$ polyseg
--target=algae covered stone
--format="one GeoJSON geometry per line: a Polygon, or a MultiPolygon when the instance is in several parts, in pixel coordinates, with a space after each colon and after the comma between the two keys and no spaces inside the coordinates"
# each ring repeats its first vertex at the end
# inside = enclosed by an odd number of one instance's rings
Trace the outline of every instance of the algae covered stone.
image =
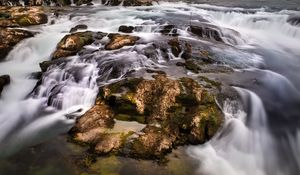
{"type": "Polygon", "coordinates": [[[105,86],[100,89],[96,105],[78,120],[71,133],[74,140],[78,143],[88,144],[96,154],[111,154],[127,156],[136,158],[153,159],[161,159],[168,153],[178,146],[188,144],[196,144],[203,143],[208,140],[215,134],[222,123],[222,114],[215,101],[215,94],[206,90],[194,80],[190,78],[171,79],[164,74],[153,75],[153,79],[134,78],[130,78],[105,86]]]}

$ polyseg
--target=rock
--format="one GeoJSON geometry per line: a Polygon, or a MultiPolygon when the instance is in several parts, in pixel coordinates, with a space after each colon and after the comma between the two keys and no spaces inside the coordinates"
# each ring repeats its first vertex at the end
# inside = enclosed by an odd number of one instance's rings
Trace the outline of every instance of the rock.
{"type": "Polygon", "coordinates": [[[33,37],[34,35],[35,34],[26,30],[18,29],[6,29],[0,28],[0,60],[4,59],[6,57],[10,50],[12,50],[15,45],[21,41],[26,38],[33,37]]]}
{"type": "Polygon", "coordinates": [[[5,18],[4,19],[2,14],[2,19],[1,17],[0,19],[0,27],[15,27],[24,26],[37,25],[44,24],[48,22],[48,18],[42,7],[7,7],[9,8],[4,8],[0,9],[1,10],[3,10],[3,14],[5,14],[5,18]]]}
{"type": "Polygon", "coordinates": [[[300,15],[290,15],[287,20],[288,23],[294,26],[298,26],[300,23],[300,15]]]}
{"type": "Polygon", "coordinates": [[[153,2],[153,0],[122,0],[124,1],[120,0],[102,0],[102,3],[106,5],[115,6],[117,6],[121,4],[122,2],[124,6],[151,6],[153,2]]]}
{"type": "Polygon", "coordinates": [[[188,59],[187,61],[186,59],[185,65],[186,69],[187,69],[194,73],[199,73],[199,69],[200,71],[201,69],[193,59],[188,59]]]}
{"type": "Polygon", "coordinates": [[[86,4],[93,5],[91,4],[92,0],[75,0],[74,3],[78,6],[85,4],[86,4]]]}
{"type": "Polygon", "coordinates": [[[190,32],[202,38],[207,39],[211,39],[216,41],[223,42],[223,39],[222,39],[220,31],[216,28],[212,26],[207,25],[203,25],[201,26],[190,26],[189,29],[190,32]]]}
{"type": "Polygon", "coordinates": [[[178,57],[182,50],[181,49],[180,44],[178,38],[174,38],[170,40],[169,40],[168,44],[171,46],[171,50],[174,56],[177,57],[178,57]]]}
{"type": "Polygon", "coordinates": [[[76,32],[78,30],[84,30],[88,28],[88,26],[83,24],[79,24],[81,25],[78,25],[72,28],[71,29],[69,32],[72,33],[76,32]]]}
{"type": "Polygon", "coordinates": [[[130,46],[135,45],[136,41],[139,40],[139,37],[135,36],[127,35],[114,34],[110,34],[108,37],[110,38],[110,41],[105,47],[106,50],[114,50],[119,49],[125,46],[130,46]]]}
{"type": "Polygon", "coordinates": [[[94,40],[93,37],[93,32],[88,31],[86,32],[79,32],[70,34],[65,36],[58,44],[56,50],[52,55],[52,59],[56,59],[69,56],[76,55],[78,51],[79,51],[86,45],[92,44],[94,40]]]}
{"type": "Polygon", "coordinates": [[[11,6],[9,5],[20,6],[21,5],[19,1],[20,0],[0,0],[0,6],[11,6]]]}
{"type": "Polygon", "coordinates": [[[165,35],[176,36],[180,35],[177,33],[177,30],[175,26],[173,25],[166,25],[159,27],[162,29],[159,29],[159,32],[165,35]]]}
{"type": "Polygon", "coordinates": [[[118,134],[109,134],[105,135],[99,139],[99,141],[96,145],[94,150],[100,154],[106,154],[111,152],[120,148],[122,144],[122,137],[121,135],[117,133],[118,134]]]}
{"type": "Polygon", "coordinates": [[[120,32],[127,33],[132,33],[134,29],[134,27],[132,26],[122,26],[124,25],[120,26],[118,31],[120,32]]]}
{"type": "Polygon", "coordinates": [[[10,76],[8,75],[3,75],[1,76],[0,77],[0,97],[3,89],[4,87],[4,86],[8,85],[10,82],[10,76]]]}
{"type": "Polygon", "coordinates": [[[48,22],[48,18],[46,14],[42,13],[36,13],[32,14],[31,12],[31,14],[25,15],[20,16],[16,18],[16,22],[21,26],[26,26],[35,25],[44,24],[48,22]]]}
{"type": "Polygon", "coordinates": [[[177,57],[181,56],[183,59],[187,59],[191,57],[192,49],[191,45],[185,42],[186,43],[181,42],[178,38],[179,37],[176,37],[172,39],[167,43],[171,46],[171,51],[174,56],[177,57]]]}
{"type": "Polygon", "coordinates": [[[12,27],[10,28],[16,27],[20,27],[20,25],[15,22],[17,21],[10,19],[0,19],[0,27],[12,27]]]}
{"type": "Polygon", "coordinates": [[[41,63],[39,65],[42,71],[42,72],[46,72],[49,66],[50,67],[52,65],[58,65],[63,63],[66,61],[63,59],[54,59],[56,60],[44,61],[41,63]]]}
{"type": "Polygon", "coordinates": [[[89,145],[96,154],[114,154],[137,158],[152,159],[161,159],[166,154],[179,145],[203,143],[211,138],[222,124],[222,114],[215,102],[215,94],[206,90],[194,80],[189,78],[181,78],[177,80],[170,79],[164,74],[158,74],[153,76],[154,80],[146,80],[142,78],[132,78],[108,85],[101,88],[97,100],[96,105],[80,118],[72,129],[70,133],[75,142],[89,145]],[[120,125],[120,119],[126,123],[120,125]],[[135,125],[135,129],[131,128],[135,125]]]}

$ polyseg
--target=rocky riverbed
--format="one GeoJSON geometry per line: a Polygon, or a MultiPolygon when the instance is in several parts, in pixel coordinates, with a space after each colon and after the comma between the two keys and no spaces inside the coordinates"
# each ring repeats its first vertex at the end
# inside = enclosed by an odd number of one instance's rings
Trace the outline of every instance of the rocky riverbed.
{"type": "MultiPolygon", "coordinates": [[[[254,26],[261,22],[273,22],[267,17],[274,12],[266,12],[255,9],[231,9],[224,12],[225,7],[193,5],[160,2],[148,0],[102,1],[80,0],[52,1],[30,0],[25,2],[0,0],[0,96],[0,106],[0,121],[6,121],[5,129],[0,135],[0,156],[5,158],[0,161],[0,174],[18,173],[25,169],[25,174],[32,174],[40,172],[44,174],[151,174],[186,174],[203,173],[197,170],[198,164],[196,160],[205,161],[221,155],[211,152],[190,151],[193,146],[205,148],[216,142],[239,132],[237,126],[243,131],[245,138],[250,138],[254,128],[263,133],[266,138],[270,138],[269,132],[260,128],[266,119],[254,119],[253,114],[263,118],[266,113],[262,103],[267,103],[265,99],[261,100],[256,95],[240,88],[244,87],[261,93],[263,88],[269,89],[262,81],[268,74],[264,72],[268,67],[263,60],[267,53],[255,40],[246,40],[252,37],[252,32],[220,23],[220,14],[231,15],[244,14],[254,26]],[[35,167],[36,162],[29,160],[25,165],[32,168],[28,171],[25,166],[16,171],[11,168],[13,164],[24,162],[24,157],[31,157],[35,160],[44,159],[41,167],[35,167]],[[15,113],[10,110],[20,106],[20,112],[15,113]],[[13,93],[21,86],[26,86],[21,92],[13,93]],[[261,13],[269,13],[264,17],[256,16],[261,13]],[[64,166],[57,166],[56,159],[64,166]],[[240,120],[236,124],[231,120],[240,120]],[[52,165],[44,167],[45,163],[52,165]],[[245,119],[246,112],[249,118],[245,119]],[[251,132],[248,136],[247,129],[251,132]]],[[[297,14],[280,14],[280,21],[287,25],[294,37],[298,37],[299,19],[297,14]]],[[[213,172],[205,163],[202,171],[213,172]]],[[[240,139],[232,144],[242,145],[242,137],[235,136],[240,139]]],[[[295,94],[294,104],[299,104],[295,94]]],[[[215,151],[219,148],[209,148],[215,151]]]]}

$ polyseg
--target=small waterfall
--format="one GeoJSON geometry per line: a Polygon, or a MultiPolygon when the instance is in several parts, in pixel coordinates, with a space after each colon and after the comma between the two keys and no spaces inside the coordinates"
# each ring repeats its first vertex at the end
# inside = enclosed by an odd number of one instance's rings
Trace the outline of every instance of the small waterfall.
{"type": "Polygon", "coordinates": [[[241,105],[235,101],[226,100],[223,106],[223,110],[225,117],[225,122],[223,127],[213,139],[204,145],[191,147],[188,149],[188,153],[194,158],[199,161],[199,166],[198,173],[203,174],[218,175],[216,174],[233,175],[250,175],[254,174],[259,175],[292,175],[297,174],[300,172],[293,167],[299,167],[299,157],[296,157],[299,153],[299,139],[289,139],[289,143],[294,152],[298,165],[296,166],[292,164],[283,164],[277,148],[278,143],[274,136],[269,132],[265,109],[260,98],[254,93],[248,90],[240,88],[235,88],[240,95],[245,109],[243,111],[241,105]],[[289,169],[285,167],[289,165],[289,169]]]}

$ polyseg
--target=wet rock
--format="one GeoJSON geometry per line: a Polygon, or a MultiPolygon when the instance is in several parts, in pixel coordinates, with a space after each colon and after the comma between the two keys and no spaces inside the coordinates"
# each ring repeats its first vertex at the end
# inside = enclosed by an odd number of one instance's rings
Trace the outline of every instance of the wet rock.
{"type": "Polygon", "coordinates": [[[20,27],[20,25],[15,22],[17,21],[10,19],[0,19],[0,27],[13,27],[11,28],[16,27],[20,27]]]}
{"type": "Polygon", "coordinates": [[[33,37],[34,35],[35,34],[26,30],[18,29],[6,29],[0,28],[0,60],[4,59],[6,57],[10,50],[12,50],[15,45],[21,41],[26,38],[33,37]]]}
{"type": "Polygon", "coordinates": [[[20,0],[0,0],[0,6],[8,6],[12,5],[19,6],[21,5],[19,1],[20,0]]]}
{"type": "Polygon", "coordinates": [[[10,82],[10,76],[8,75],[3,75],[1,76],[0,77],[0,97],[3,89],[4,87],[4,86],[8,85],[10,82]]]}
{"type": "Polygon", "coordinates": [[[178,35],[177,30],[175,26],[173,25],[166,25],[159,27],[162,29],[159,29],[159,32],[165,35],[174,36],[178,36],[179,34],[178,35]]]}
{"type": "Polygon", "coordinates": [[[139,37],[135,36],[127,35],[114,34],[110,34],[108,37],[110,38],[110,41],[105,47],[106,50],[114,50],[119,49],[125,46],[130,46],[135,45],[136,41],[139,40],[139,37]]]}
{"type": "Polygon", "coordinates": [[[185,59],[189,59],[191,57],[192,49],[191,45],[189,43],[185,42],[181,42],[178,38],[179,37],[176,37],[172,39],[167,43],[171,46],[171,51],[174,56],[177,57],[181,56],[181,58],[185,59]]]}
{"type": "Polygon", "coordinates": [[[190,32],[202,38],[207,39],[211,39],[216,41],[223,42],[223,39],[222,39],[220,31],[216,28],[212,26],[206,25],[200,25],[198,26],[190,26],[189,29],[190,32]]]}
{"type": "Polygon", "coordinates": [[[55,52],[54,53],[53,52],[52,59],[56,59],[69,56],[76,55],[78,51],[79,51],[86,45],[92,44],[94,40],[93,37],[93,32],[88,31],[86,32],[79,32],[70,34],[65,36],[58,44],[55,52]]]}
{"type": "Polygon", "coordinates": [[[84,24],[81,24],[76,26],[72,28],[71,28],[69,32],[72,33],[76,32],[78,30],[84,30],[88,28],[88,26],[84,24]]]}
{"type": "Polygon", "coordinates": [[[122,2],[124,6],[151,6],[153,2],[153,0],[122,0],[124,1],[120,0],[102,0],[102,3],[106,5],[116,6],[121,5],[122,2]]]}
{"type": "Polygon", "coordinates": [[[122,26],[124,25],[120,26],[118,31],[120,32],[127,33],[132,33],[134,29],[134,27],[132,26],[122,26]]]}
{"type": "Polygon", "coordinates": [[[113,153],[117,155],[121,155],[138,158],[151,159],[163,158],[165,154],[170,152],[177,146],[187,144],[196,144],[203,143],[212,137],[221,125],[222,121],[222,114],[215,102],[215,94],[206,90],[194,80],[187,78],[181,78],[177,80],[170,79],[164,74],[158,74],[153,76],[154,80],[146,80],[142,78],[132,78],[108,85],[101,88],[99,94],[96,105],[83,116],[78,121],[74,127],[70,132],[75,142],[89,145],[97,154],[104,154],[113,153]],[[122,125],[117,125],[121,120],[126,123],[122,125]],[[132,130],[132,124],[139,126],[132,130]]]}
{"type": "Polygon", "coordinates": [[[77,6],[85,4],[93,5],[91,4],[92,0],[75,0],[74,2],[77,6]]]}
{"type": "Polygon", "coordinates": [[[12,16],[8,13],[6,13],[0,12],[0,19],[7,19],[11,17],[12,16]]]}
{"type": "Polygon", "coordinates": [[[44,24],[48,22],[48,18],[46,14],[42,13],[35,13],[33,14],[23,15],[16,18],[16,22],[21,26],[26,26],[35,25],[44,24]]]}
{"type": "Polygon", "coordinates": [[[58,65],[63,63],[66,61],[63,59],[54,59],[56,60],[44,61],[41,63],[39,65],[42,71],[42,72],[46,72],[48,68],[52,65],[58,65]]]}
{"type": "Polygon", "coordinates": [[[6,14],[5,18],[0,18],[0,26],[3,27],[15,27],[24,26],[37,25],[44,24],[48,22],[48,18],[42,7],[11,7],[7,8],[0,8],[3,12],[2,14],[6,14]]]}
{"type": "Polygon", "coordinates": [[[174,38],[172,39],[167,43],[171,46],[171,50],[174,56],[177,57],[178,57],[182,50],[181,49],[180,44],[178,38],[174,38]]]}
{"type": "Polygon", "coordinates": [[[287,22],[292,25],[295,26],[296,26],[300,25],[300,15],[292,15],[288,17],[287,22]]]}

